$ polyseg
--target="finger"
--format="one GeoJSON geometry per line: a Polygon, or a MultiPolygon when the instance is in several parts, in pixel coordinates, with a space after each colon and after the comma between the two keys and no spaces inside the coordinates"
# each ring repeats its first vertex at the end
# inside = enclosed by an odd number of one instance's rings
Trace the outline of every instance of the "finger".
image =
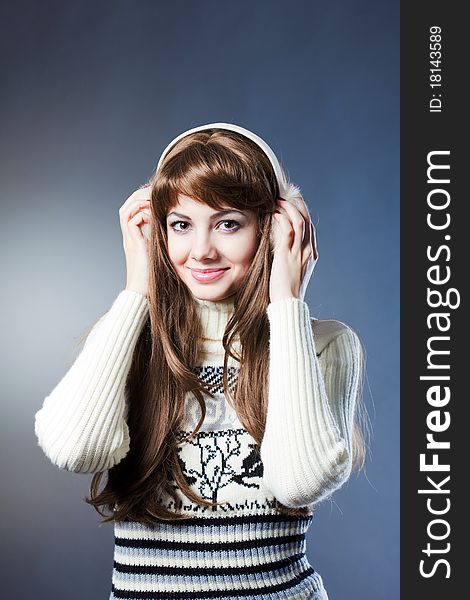
{"type": "Polygon", "coordinates": [[[308,268],[311,262],[313,267],[316,263],[316,259],[314,255],[315,254],[313,248],[312,244],[309,244],[305,249],[302,256],[302,280],[304,276],[307,268],[308,268]]]}
{"type": "Polygon", "coordinates": [[[131,218],[127,223],[127,230],[132,239],[141,241],[143,236],[142,226],[145,224],[151,225],[152,221],[151,216],[144,211],[140,211],[131,218]]]}
{"type": "Polygon", "coordinates": [[[278,242],[276,245],[278,248],[281,247],[286,250],[290,250],[291,243],[294,233],[289,218],[283,214],[275,212],[273,216],[277,224],[278,228],[278,235],[275,234],[275,238],[276,238],[278,242]]]}
{"type": "Polygon", "coordinates": [[[298,195],[295,199],[295,200],[290,202],[288,201],[284,201],[286,202],[292,206],[294,206],[302,215],[307,221],[307,223],[310,219],[309,210],[308,212],[308,207],[302,195],[298,195]]]}
{"type": "Polygon", "coordinates": [[[308,207],[302,197],[303,205],[303,210],[299,211],[303,214],[306,222],[305,232],[304,247],[309,249],[312,242],[312,229],[313,223],[310,214],[308,210],[308,207]]]}
{"type": "Polygon", "coordinates": [[[306,206],[303,200],[302,201],[303,206],[300,208],[292,203],[281,199],[281,205],[284,210],[288,213],[293,223],[302,224],[303,230],[303,236],[302,240],[308,242],[309,229],[303,225],[310,222],[310,220],[306,206]]]}
{"type": "Polygon", "coordinates": [[[133,217],[136,213],[145,208],[149,208],[150,205],[148,200],[135,200],[129,204],[127,200],[119,210],[119,216],[121,223],[121,225],[125,225],[129,219],[133,217]]]}
{"type": "Polygon", "coordinates": [[[300,211],[292,204],[286,201],[281,200],[281,207],[285,210],[291,223],[291,225],[294,231],[294,238],[292,246],[292,252],[301,252],[304,240],[306,228],[305,226],[306,224],[305,220],[300,211]]]}
{"type": "Polygon", "coordinates": [[[140,230],[138,226],[143,220],[143,216],[139,213],[127,221],[126,226],[126,231],[131,240],[135,242],[140,242],[142,237],[140,230]]]}
{"type": "Polygon", "coordinates": [[[304,248],[310,247],[310,243],[312,242],[312,230],[311,226],[313,226],[312,220],[310,214],[307,204],[302,195],[299,198],[300,202],[297,203],[296,206],[305,219],[308,226],[305,229],[304,248]]]}
{"type": "Polygon", "coordinates": [[[303,266],[302,273],[302,279],[303,279],[308,270],[312,271],[318,259],[318,251],[316,245],[315,234],[315,230],[314,226],[312,222],[310,222],[309,231],[310,229],[309,251],[303,266]]]}
{"type": "Polygon", "coordinates": [[[149,208],[149,201],[147,200],[142,200],[131,206],[127,212],[127,220],[128,220],[137,214],[137,213],[149,208]]]}
{"type": "Polygon", "coordinates": [[[291,248],[293,253],[300,254],[302,253],[302,249],[304,245],[305,229],[306,224],[304,219],[300,218],[293,223],[295,234],[293,243],[291,248]]]}

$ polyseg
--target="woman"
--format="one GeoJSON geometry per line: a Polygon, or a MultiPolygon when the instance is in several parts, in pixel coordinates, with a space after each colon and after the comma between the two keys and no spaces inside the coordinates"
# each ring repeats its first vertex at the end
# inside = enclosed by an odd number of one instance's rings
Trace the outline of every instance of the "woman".
{"type": "Polygon", "coordinates": [[[116,529],[111,598],[269,598],[328,599],[322,579],[305,557],[305,534],[313,518],[313,507],[347,481],[353,466],[360,468],[364,461],[364,444],[357,423],[363,372],[363,355],[357,335],[341,321],[311,319],[303,295],[318,256],[313,225],[298,188],[290,183],[270,147],[254,133],[233,124],[214,123],[188,130],[173,140],[162,154],[150,184],[134,192],[119,209],[127,269],[127,283],[107,313],[95,324],[74,364],[36,413],[35,431],[42,449],[55,465],[73,472],[93,473],[90,497],[84,498],[116,529]],[[107,481],[101,492],[98,485],[106,471],[107,481]]]}

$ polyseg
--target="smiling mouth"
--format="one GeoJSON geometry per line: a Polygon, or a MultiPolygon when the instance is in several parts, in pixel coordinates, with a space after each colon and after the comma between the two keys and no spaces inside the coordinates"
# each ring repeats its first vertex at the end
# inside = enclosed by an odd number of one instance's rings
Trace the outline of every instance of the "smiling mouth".
{"type": "Polygon", "coordinates": [[[191,269],[191,275],[193,279],[202,284],[208,284],[214,281],[217,281],[222,278],[224,274],[229,268],[220,268],[218,269],[191,269]]]}

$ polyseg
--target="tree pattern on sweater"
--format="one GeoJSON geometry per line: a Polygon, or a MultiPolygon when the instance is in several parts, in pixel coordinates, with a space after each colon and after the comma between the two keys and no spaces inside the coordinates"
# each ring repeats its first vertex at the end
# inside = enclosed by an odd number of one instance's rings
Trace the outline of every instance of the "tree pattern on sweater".
{"type": "Polygon", "coordinates": [[[247,432],[243,429],[212,432],[201,432],[193,439],[187,442],[183,458],[183,447],[178,447],[179,454],[178,459],[182,472],[188,483],[202,498],[215,502],[219,502],[219,493],[226,487],[234,484],[248,488],[260,489],[260,480],[263,474],[263,468],[259,453],[259,446],[255,443],[250,443],[246,441],[247,432]]]}

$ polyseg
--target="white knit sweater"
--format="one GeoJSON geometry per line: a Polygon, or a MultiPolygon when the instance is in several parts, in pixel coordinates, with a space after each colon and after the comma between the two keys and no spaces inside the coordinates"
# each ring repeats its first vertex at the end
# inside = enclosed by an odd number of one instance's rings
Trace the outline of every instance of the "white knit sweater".
{"type": "MultiPolygon", "coordinates": [[[[310,318],[308,305],[300,299],[290,298],[270,303],[267,309],[270,327],[270,353],[268,410],[266,428],[260,451],[263,467],[262,485],[285,506],[298,507],[310,505],[326,497],[346,481],[351,471],[351,435],[353,415],[360,384],[362,354],[359,339],[352,329],[338,321],[318,321],[310,318]]],[[[121,290],[110,309],[92,329],[81,352],[70,369],[46,398],[35,416],[35,431],[39,445],[51,462],[60,468],[79,473],[92,473],[109,469],[124,458],[132,442],[126,421],[128,402],[125,385],[137,339],[148,316],[148,299],[135,291],[121,290]]],[[[222,336],[233,309],[233,296],[223,301],[215,302],[195,299],[205,332],[204,349],[200,366],[223,364],[222,336]]],[[[225,402],[223,419],[242,430],[241,425],[231,407],[225,402]]],[[[212,414],[209,409],[203,429],[210,432],[212,414]]],[[[193,427],[200,415],[197,409],[187,423],[193,427]]],[[[188,417],[193,409],[188,397],[188,417]]]]}

